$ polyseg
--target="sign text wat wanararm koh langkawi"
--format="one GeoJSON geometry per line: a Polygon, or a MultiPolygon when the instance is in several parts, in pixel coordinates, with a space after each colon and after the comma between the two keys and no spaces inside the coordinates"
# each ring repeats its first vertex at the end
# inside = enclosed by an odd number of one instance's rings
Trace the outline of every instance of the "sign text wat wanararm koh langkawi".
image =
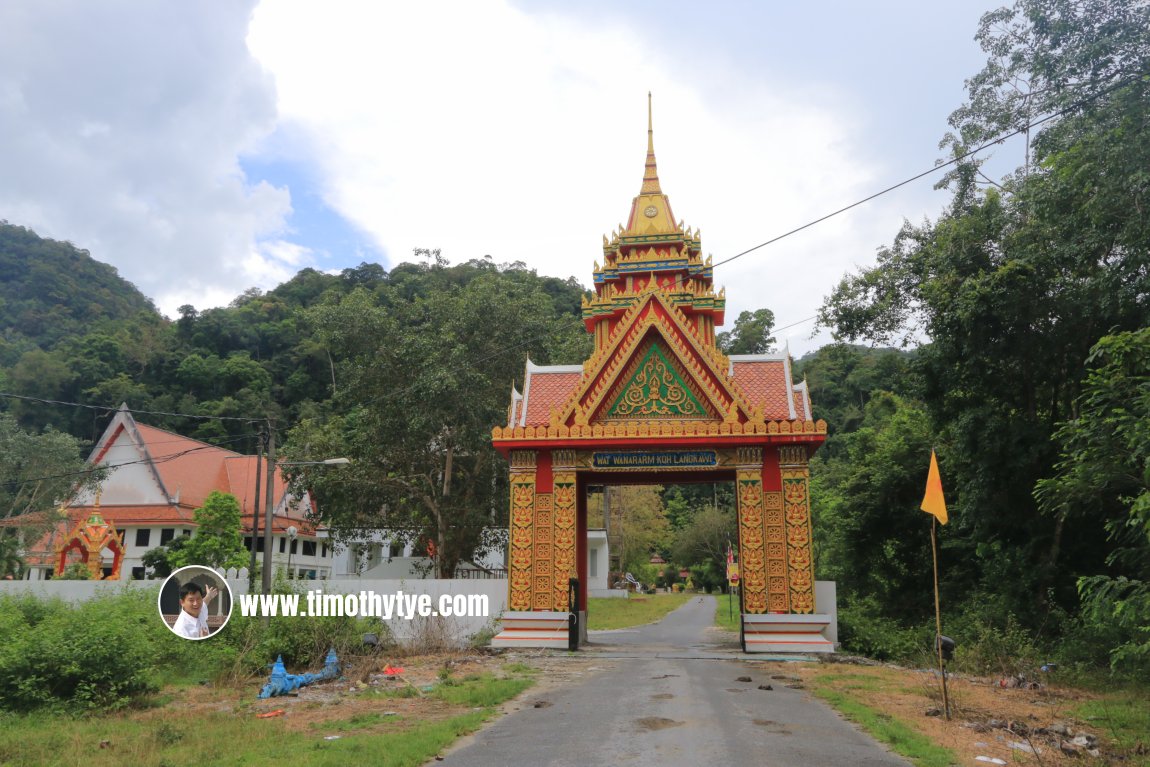
{"type": "Polygon", "coordinates": [[[647,156],[640,194],[634,198],[626,224],[603,239],[603,263],[594,266],[594,296],[584,300],[583,317],[595,350],[581,366],[540,366],[527,362],[522,392],[513,388],[506,424],[493,428],[493,443],[510,465],[509,601],[494,646],[567,648],[568,611],[586,611],[587,525],[586,488],[591,485],[731,481],[736,484],[744,641],[747,651],[827,652],[833,649],[828,630],[834,606],[817,604],[812,558],[808,458],[826,438],[826,423],[814,420],[806,384],[793,384],[789,354],[724,355],[716,345],[716,328],[724,321],[725,291],[714,291],[711,259],[702,257],[700,234],[674,218],[668,197],[661,191],[649,122],[647,156]],[[570,606],[569,579],[579,578],[578,605],[570,606]]]}

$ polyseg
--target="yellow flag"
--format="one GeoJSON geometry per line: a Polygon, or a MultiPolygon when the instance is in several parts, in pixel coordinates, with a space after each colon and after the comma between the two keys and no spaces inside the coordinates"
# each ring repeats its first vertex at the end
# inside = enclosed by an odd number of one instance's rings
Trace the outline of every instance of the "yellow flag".
{"type": "Polygon", "coordinates": [[[936,517],[940,524],[945,525],[948,521],[948,517],[939,470],[935,454],[932,450],[929,470],[924,498],[920,507],[923,511],[936,517]]]}

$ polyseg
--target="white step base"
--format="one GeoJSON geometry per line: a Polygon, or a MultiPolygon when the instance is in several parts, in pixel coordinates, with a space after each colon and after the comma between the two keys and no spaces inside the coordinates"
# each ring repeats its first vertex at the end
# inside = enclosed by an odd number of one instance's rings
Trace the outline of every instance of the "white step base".
{"type": "Polygon", "coordinates": [[[831,619],[829,615],[811,614],[742,614],[745,646],[748,653],[831,653],[835,651],[834,644],[826,635],[831,619]]]}
{"type": "Polygon", "coordinates": [[[544,648],[565,650],[569,648],[568,627],[568,613],[553,611],[523,611],[521,612],[504,612],[501,622],[501,631],[491,641],[490,646],[497,648],[544,648]]]}

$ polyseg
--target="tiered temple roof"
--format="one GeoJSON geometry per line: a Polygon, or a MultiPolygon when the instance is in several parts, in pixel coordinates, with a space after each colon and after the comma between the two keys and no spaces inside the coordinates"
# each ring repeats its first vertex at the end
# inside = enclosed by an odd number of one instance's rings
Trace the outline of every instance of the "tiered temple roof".
{"type": "Polygon", "coordinates": [[[674,219],[669,198],[662,191],[657,172],[649,102],[648,146],[640,193],[633,200],[627,221],[604,239],[604,264],[595,263],[593,298],[583,300],[583,319],[595,342],[593,355],[580,366],[541,366],[527,361],[522,394],[513,387],[506,426],[493,429],[496,444],[522,440],[593,437],[623,433],[629,436],[665,436],[669,434],[824,434],[825,423],[813,421],[806,383],[793,384],[789,353],[725,356],[716,345],[715,328],[724,322],[725,293],[714,291],[711,261],[702,257],[700,234],[674,219]]]}

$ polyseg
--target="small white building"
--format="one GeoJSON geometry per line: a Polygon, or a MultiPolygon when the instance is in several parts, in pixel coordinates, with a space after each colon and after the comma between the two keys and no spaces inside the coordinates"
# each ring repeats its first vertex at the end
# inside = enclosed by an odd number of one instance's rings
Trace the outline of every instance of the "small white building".
{"type": "MultiPolygon", "coordinates": [[[[332,567],[332,578],[407,579],[434,578],[434,563],[423,548],[387,530],[364,532],[361,540],[347,544],[336,544],[332,567]]],[[[506,578],[506,546],[491,551],[484,557],[460,563],[455,572],[456,579],[479,579],[506,578]]],[[[320,530],[320,536],[326,536],[328,531],[320,530]]]]}
{"type": "Polygon", "coordinates": [[[594,597],[614,596],[617,594],[609,593],[610,585],[608,579],[610,563],[607,530],[603,528],[588,529],[587,536],[587,581],[588,595],[594,597]]]}

